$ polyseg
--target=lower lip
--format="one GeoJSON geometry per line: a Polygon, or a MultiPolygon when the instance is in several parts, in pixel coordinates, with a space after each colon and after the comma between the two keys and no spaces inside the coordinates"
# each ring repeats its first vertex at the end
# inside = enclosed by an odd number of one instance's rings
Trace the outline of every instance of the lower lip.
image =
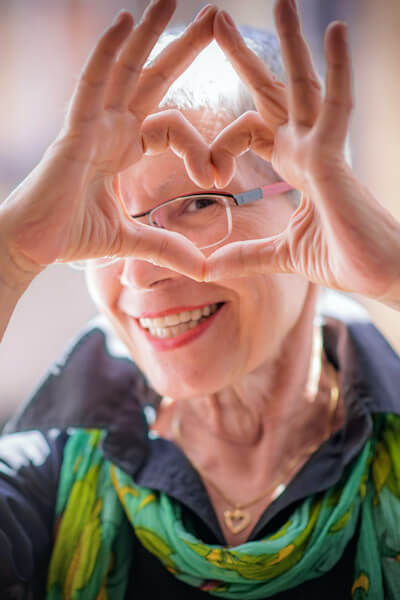
{"type": "Polygon", "coordinates": [[[140,329],[143,332],[147,339],[157,351],[166,351],[175,349],[183,346],[193,341],[203,334],[211,325],[223,309],[224,305],[223,305],[212,315],[200,323],[195,327],[179,335],[168,338],[158,338],[152,335],[148,330],[144,328],[137,322],[140,329]]]}

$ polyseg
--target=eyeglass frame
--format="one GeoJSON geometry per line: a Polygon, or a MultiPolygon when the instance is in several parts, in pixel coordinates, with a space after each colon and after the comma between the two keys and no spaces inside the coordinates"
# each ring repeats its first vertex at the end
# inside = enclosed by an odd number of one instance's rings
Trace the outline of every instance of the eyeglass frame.
{"type": "MultiPolygon", "coordinates": [[[[236,206],[242,206],[260,200],[279,195],[279,194],[294,190],[293,186],[284,181],[281,181],[269,184],[243,192],[235,194],[226,192],[204,192],[188,194],[178,196],[163,202],[142,213],[129,216],[134,219],[142,218],[148,216],[149,225],[160,228],[152,219],[152,214],[162,207],[182,199],[189,198],[197,198],[214,196],[231,198],[236,206]]],[[[232,230],[232,218],[230,210],[230,206],[226,203],[225,207],[227,211],[228,227],[228,233],[220,241],[198,248],[205,249],[218,245],[230,237],[232,230]]]]}
{"type": "MultiPolygon", "coordinates": [[[[202,192],[178,196],[163,202],[142,213],[135,215],[130,215],[131,218],[135,219],[149,216],[149,225],[159,228],[156,224],[151,221],[151,213],[163,206],[181,199],[195,197],[204,197],[212,195],[220,197],[231,198],[236,206],[242,206],[258,200],[269,198],[295,189],[295,188],[283,180],[272,184],[269,184],[243,192],[235,194],[226,192],[202,192]]],[[[229,204],[226,204],[228,223],[228,232],[224,238],[207,246],[203,246],[198,249],[204,249],[218,245],[230,237],[232,229],[232,218],[229,204]]],[[[103,268],[120,261],[124,257],[108,257],[111,259],[103,265],[96,265],[96,268],[103,268]]],[[[79,270],[86,267],[82,267],[77,263],[70,263],[70,266],[79,270]]],[[[95,262],[99,259],[94,259],[95,262]]]]}

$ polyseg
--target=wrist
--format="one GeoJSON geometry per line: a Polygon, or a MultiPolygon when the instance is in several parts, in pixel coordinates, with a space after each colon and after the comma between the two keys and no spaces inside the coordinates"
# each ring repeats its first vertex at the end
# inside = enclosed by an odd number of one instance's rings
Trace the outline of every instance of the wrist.
{"type": "Polygon", "coordinates": [[[328,184],[329,188],[332,184],[339,185],[345,181],[347,185],[350,180],[355,180],[354,172],[349,164],[345,160],[341,158],[327,161],[325,166],[318,165],[318,168],[310,169],[307,174],[306,180],[310,190],[314,192],[319,189],[324,189],[328,184]]]}
{"type": "Polygon", "coordinates": [[[8,233],[4,217],[0,210],[0,284],[2,293],[6,293],[9,297],[15,296],[18,297],[22,295],[34,279],[45,267],[35,264],[21,253],[18,250],[13,244],[9,242],[10,235],[8,233]]]}

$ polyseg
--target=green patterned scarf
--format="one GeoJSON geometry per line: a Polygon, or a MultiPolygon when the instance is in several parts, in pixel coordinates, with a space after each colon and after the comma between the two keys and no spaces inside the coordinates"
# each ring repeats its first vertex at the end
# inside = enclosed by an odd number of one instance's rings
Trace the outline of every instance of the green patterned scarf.
{"type": "Polygon", "coordinates": [[[132,527],[141,543],[162,562],[167,570],[180,580],[218,597],[244,600],[265,598],[294,587],[307,580],[319,577],[331,569],[340,558],[360,519],[360,526],[354,573],[353,599],[398,600],[400,596],[400,416],[381,415],[374,418],[374,434],[357,457],[346,469],[340,481],[328,490],[305,499],[281,528],[272,535],[234,547],[204,544],[183,526],[180,504],[162,493],[136,485],[130,476],[103,457],[99,446],[106,431],[76,429],[66,444],[56,507],[56,537],[48,575],[47,598],[51,600],[124,600],[132,561],[132,527]]]}

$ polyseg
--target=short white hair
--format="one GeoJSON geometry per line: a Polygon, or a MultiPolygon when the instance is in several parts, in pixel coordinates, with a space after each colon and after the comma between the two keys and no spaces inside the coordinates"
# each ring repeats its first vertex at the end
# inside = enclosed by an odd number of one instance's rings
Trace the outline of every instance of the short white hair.
{"type": "MultiPolygon", "coordinates": [[[[232,65],[214,39],[195,59],[191,65],[172,84],[160,104],[160,108],[175,108],[182,111],[189,110],[206,110],[233,120],[245,113],[256,109],[253,98],[249,90],[237,74],[232,65]]],[[[239,29],[247,46],[257,54],[268,66],[275,77],[280,81],[285,82],[285,75],[281,60],[279,41],[276,35],[272,32],[241,25],[239,29]]],[[[156,57],[173,41],[183,33],[185,26],[181,25],[166,30],[161,36],[154,48],[145,66],[150,66],[156,57]]],[[[297,206],[301,194],[295,190],[288,194],[297,206]]],[[[252,157],[257,163],[262,161],[254,155],[252,157]]],[[[281,178],[276,174],[277,179],[281,178]]]]}
{"type": "MultiPolygon", "coordinates": [[[[185,72],[175,80],[164,97],[160,106],[169,108],[174,107],[180,110],[193,110],[204,109],[217,113],[224,112],[235,118],[247,111],[255,109],[254,101],[249,90],[239,77],[228,59],[214,40],[199,54],[185,72]]],[[[278,38],[272,32],[241,26],[240,31],[244,38],[246,45],[258,55],[269,67],[278,80],[284,81],[285,77],[281,62],[278,38]]],[[[185,26],[179,26],[167,30],[163,33],[148,59],[148,65],[160,54],[165,47],[182,34],[185,26]]]]}

